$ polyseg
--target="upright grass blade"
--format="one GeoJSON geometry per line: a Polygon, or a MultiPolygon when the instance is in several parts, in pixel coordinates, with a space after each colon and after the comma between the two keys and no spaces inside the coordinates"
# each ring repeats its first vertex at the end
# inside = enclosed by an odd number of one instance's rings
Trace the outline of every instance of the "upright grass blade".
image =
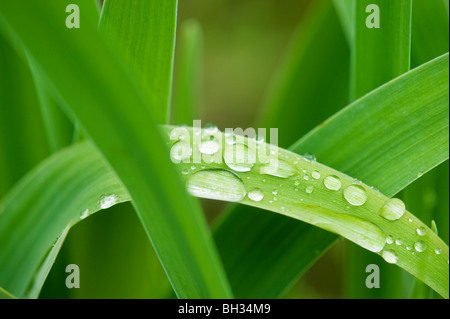
{"type": "Polygon", "coordinates": [[[15,183],[33,167],[45,158],[49,152],[44,129],[39,112],[39,108],[35,90],[34,90],[32,78],[28,67],[13,49],[7,41],[3,32],[0,32],[0,197],[1,199],[15,183]],[[21,152],[24,148],[27,152],[25,157],[21,152]],[[21,128],[17,129],[17,123],[21,123],[21,128]]]}
{"type": "MultiPolygon", "coordinates": [[[[411,45],[411,30],[412,0],[389,1],[378,0],[376,1],[354,1],[354,6],[352,27],[354,35],[352,45],[352,75],[351,82],[352,94],[351,98],[356,99],[379,86],[408,71],[410,67],[411,45]]],[[[349,245],[346,271],[347,275],[346,285],[350,298],[402,298],[401,270],[391,265],[383,264],[378,257],[361,250],[357,246],[349,245]],[[379,265],[382,276],[380,287],[376,289],[367,289],[365,282],[367,275],[365,268],[371,264],[379,265]]]]}
{"type": "Polygon", "coordinates": [[[279,129],[278,141],[280,146],[287,147],[315,126],[347,104],[348,100],[348,85],[349,51],[336,14],[331,2],[327,0],[320,0],[313,3],[307,20],[300,24],[278,71],[263,101],[263,110],[258,123],[265,127],[275,127],[279,129]],[[286,119],[286,114],[292,114],[291,119],[286,119]],[[326,87],[327,94],[323,94],[323,87],[326,87]]]}
{"type": "MultiPolygon", "coordinates": [[[[290,148],[298,154],[313,152],[318,159],[332,167],[337,168],[378,188],[387,196],[393,196],[417,178],[419,172],[425,172],[445,160],[448,155],[448,54],[395,80],[361,99],[334,116],[290,148]],[[439,156],[423,157],[419,154],[428,154],[428,147],[438,150],[439,156]],[[388,113],[392,120],[387,123],[384,119],[388,113]],[[411,126],[413,118],[417,120],[415,126],[411,126]],[[392,136],[394,126],[398,136],[392,136]],[[402,136],[401,143],[397,142],[398,137],[402,136]],[[413,77],[419,82],[410,81],[413,77]]],[[[337,237],[312,229],[307,225],[300,225],[274,215],[261,214],[260,211],[240,207],[222,217],[215,229],[215,238],[236,297],[277,297],[302,273],[335,241],[337,237]],[[253,231],[257,217],[262,226],[260,232],[253,231]],[[271,245],[270,249],[259,241],[263,235],[271,245]],[[317,248],[306,251],[298,249],[306,245],[317,248]],[[279,228],[271,228],[271,233],[266,232],[269,225],[279,225],[279,228]],[[251,249],[240,245],[245,239],[251,249]],[[232,238],[228,235],[232,230],[234,234],[232,238]],[[285,243],[279,238],[288,238],[285,243]]]]}
{"type": "Polygon", "coordinates": [[[198,21],[194,20],[187,20],[181,25],[176,58],[175,88],[173,94],[173,109],[171,123],[179,124],[183,123],[185,124],[192,123],[192,120],[198,117],[203,107],[203,69],[202,65],[203,61],[203,32],[198,21]]]}
{"type": "Polygon", "coordinates": [[[114,43],[118,45],[129,69],[134,76],[142,91],[146,100],[151,107],[159,123],[168,123],[170,116],[170,102],[172,79],[172,65],[174,54],[177,5],[177,0],[168,0],[164,1],[154,0],[120,1],[106,0],[103,5],[99,27],[102,32],[111,37],[114,43]]]}
{"type": "MultiPolygon", "coordinates": [[[[45,0],[38,2],[27,2],[27,11],[22,10],[24,2],[0,1],[0,14],[3,28],[8,31],[15,44],[21,42],[45,73],[54,90],[67,104],[102,154],[120,177],[133,199],[133,203],[178,296],[194,298],[224,298],[232,296],[198,204],[187,195],[172,164],[166,157],[167,148],[155,123],[156,119],[146,101],[116,57],[96,30],[96,26],[86,22],[80,29],[68,29],[59,22],[66,16],[64,3],[45,0]],[[54,54],[47,54],[50,45],[54,54]]],[[[23,294],[25,288],[22,283],[13,290],[23,294]]],[[[11,275],[2,271],[2,277],[11,275]]],[[[162,12],[154,11],[155,17],[162,12]]]]}
{"type": "MultiPolygon", "coordinates": [[[[340,148],[357,161],[346,170],[353,171],[378,187],[389,197],[411,182],[409,171],[422,171],[427,164],[429,169],[448,158],[448,54],[406,74],[357,101],[298,143],[296,150],[301,153],[315,146],[318,154],[325,159],[343,166],[338,160],[340,155],[333,152],[322,155],[315,139],[330,140],[331,145],[341,143],[340,148]],[[394,183],[389,178],[377,179],[377,173],[364,174],[371,165],[378,166],[381,175],[383,166],[398,173],[394,183]],[[391,134],[393,127],[399,128],[399,133],[409,132],[411,137],[393,145],[385,153],[385,142],[390,146],[389,139],[397,138],[391,134]],[[372,125],[392,110],[392,105],[396,105],[397,121],[385,122],[381,125],[372,125]],[[330,135],[328,130],[341,125],[347,128],[347,133],[340,135],[330,135]],[[361,152],[360,144],[370,143],[375,146],[366,152],[361,152]],[[369,121],[372,134],[354,134],[368,129],[363,125],[369,121]],[[440,140],[447,141],[446,147],[438,147],[440,140]],[[424,159],[417,155],[425,152],[430,156],[424,159]],[[364,162],[367,157],[371,159],[370,165],[364,162]],[[405,146],[411,146],[411,150],[404,152],[405,146]],[[416,94],[424,99],[414,98],[416,94]],[[411,143],[417,137],[419,142],[411,143]],[[346,134],[355,137],[349,139],[346,134]],[[430,117],[422,116],[432,113],[430,117]],[[408,170],[407,174],[399,173],[408,170]]],[[[90,144],[82,143],[60,152],[48,160],[18,184],[0,206],[0,284],[20,296],[54,240],[69,221],[78,222],[87,208],[92,212],[100,210],[99,194],[116,194],[118,202],[129,200],[127,193],[115,176],[90,144]],[[58,201],[54,201],[54,193],[58,193],[58,201]],[[41,189],[47,189],[43,195],[41,189]]],[[[266,236],[259,237],[260,243],[246,240],[253,236],[250,220],[243,216],[247,223],[235,224],[246,229],[233,229],[235,236],[226,231],[231,219],[223,219],[216,229],[215,236],[219,246],[233,259],[225,265],[239,297],[270,297],[279,295],[293,279],[315,259],[304,258],[298,253],[299,235],[296,230],[312,232],[304,226],[291,228],[299,224],[267,219],[268,214],[260,213],[260,217],[267,221],[266,236]],[[270,257],[288,248],[289,254],[281,254],[283,260],[271,259],[272,263],[270,267],[258,253],[262,253],[262,247],[266,247],[265,254],[270,257]],[[249,234],[248,238],[236,236],[245,233],[249,234]],[[234,257],[230,252],[234,246],[234,257]],[[277,280],[283,283],[276,286],[277,280]],[[262,267],[257,266],[261,260],[262,267]],[[246,254],[251,252],[250,259],[246,254]]],[[[279,202],[304,197],[286,182],[286,194],[280,193],[279,202]]],[[[249,179],[242,175],[244,181],[250,180],[249,188],[264,184],[258,173],[248,173],[249,179]]],[[[316,233],[310,240],[322,239],[325,246],[331,244],[336,237],[332,235],[328,238],[316,233]]],[[[327,196],[328,200],[320,201],[320,205],[335,205],[327,196]]],[[[256,205],[260,203],[245,199],[245,204],[256,205]]],[[[279,179],[273,177],[277,184],[268,188],[279,188],[279,179]]],[[[317,193],[322,193],[320,183],[315,185],[317,193]]],[[[287,213],[278,205],[279,213],[287,213]]],[[[303,247],[307,247],[313,241],[307,241],[303,247]]],[[[314,164],[305,162],[305,168],[314,164]]],[[[343,198],[335,198],[341,204],[343,198]]],[[[412,227],[407,222],[406,229],[412,227]]],[[[214,185],[226,185],[218,182],[214,185]]],[[[430,244],[428,253],[432,251],[430,244]]]]}

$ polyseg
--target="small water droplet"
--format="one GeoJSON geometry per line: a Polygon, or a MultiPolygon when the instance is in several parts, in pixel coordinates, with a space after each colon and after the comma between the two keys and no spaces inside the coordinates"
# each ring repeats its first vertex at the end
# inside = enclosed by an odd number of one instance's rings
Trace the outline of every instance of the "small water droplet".
{"type": "Polygon", "coordinates": [[[387,236],[386,239],[386,243],[389,244],[393,244],[394,240],[391,236],[387,236]]]}
{"type": "Polygon", "coordinates": [[[306,188],[306,193],[311,194],[313,192],[314,188],[312,185],[308,185],[306,188]]]}
{"type": "Polygon", "coordinates": [[[315,162],[316,160],[316,158],[314,154],[310,153],[305,153],[303,156],[306,160],[315,162]]]}
{"type": "Polygon", "coordinates": [[[220,147],[218,143],[216,141],[212,140],[210,141],[202,141],[200,144],[199,149],[202,154],[206,154],[211,155],[215,154],[219,149],[220,147]]]}
{"type": "Polygon", "coordinates": [[[249,200],[250,199],[254,201],[260,201],[264,198],[264,194],[260,189],[256,188],[248,193],[249,200]]]}
{"type": "Polygon", "coordinates": [[[341,186],[341,183],[340,178],[334,175],[330,175],[325,178],[324,181],[323,181],[326,188],[332,190],[336,191],[340,190],[341,186]]]}
{"type": "Polygon", "coordinates": [[[439,255],[440,254],[442,253],[442,249],[440,248],[436,248],[435,250],[435,254],[439,255]]]}
{"type": "Polygon", "coordinates": [[[299,180],[295,180],[294,185],[297,186],[301,183],[300,182],[299,180]]]}
{"type": "Polygon", "coordinates": [[[218,132],[218,128],[215,124],[209,123],[205,125],[204,130],[207,134],[213,134],[217,132],[218,132]]]}
{"type": "Polygon", "coordinates": [[[297,193],[299,189],[297,188],[294,189],[297,193]]]}
{"type": "Polygon", "coordinates": [[[412,218],[409,218],[408,221],[411,222],[413,221],[412,218]]]}
{"type": "Polygon", "coordinates": [[[278,200],[276,196],[275,198],[274,196],[273,201],[277,201],[278,200]]]}
{"type": "Polygon", "coordinates": [[[403,244],[403,241],[399,239],[398,238],[395,242],[396,244],[400,246],[401,245],[403,244]]]}
{"type": "Polygon", "coordinates": [[[272,194],[277,195],[278,194],[278,190],[276,189],[275,188],[272,192],[272,194]]]}
{"type": "Polygon", "coordinates": [[[410,246],[406,246],[406,247],[407,250],[411,250],[413,248],[410,246]]]}
{"type": "Polygon", "coordinates": [[[386,262],[393,264],[397,263],[398,259],[397,255],[394,252],[387,250],[384,251],[383,250],[381,254],[383,258],[386,262]]]}
{"type": "Polygon", "coordinates": [[[110,195],[105,195],[100,198],[100,206],[102,209],[106,209],[111,207],[119,202],[119,198],[114,194],[110,195]]]}
{"type": "Polygon", "coordinates": [[[417,234],[420,236],[424,236],[427,232],[426,228],[424,227],[420,227],[416,229],[417,234]]]}
{"type": "Polygon", "coordinates": [[[196,168],[197,167],[193,165],[192,167],[191,165],[191,170],[195,170],[196,168]]]}
{"type": "Polygon", "coordinates": [[[306,173],[303,177],[303,178],[305,181],[309,181],[309,177],[306,173]]]}
{"type": "Polygon", "coordinates": [[[414,243],[414,247],[417,252],[421,252],[425,251],[427,247],[425,243],[421,241],[414,243]]]}
{"type": "Polygon", "coordinates": [[[187,169],[183,169],[182,172],[183,175],[187,175],[189,172],[189,170],[187,169]]]}
{"type": "Polygon", "coordinates": [[[380,215],[384,218],[388,220],[393,221],[397,220],[403,216],[405,212],[405,205],[403,201],[397,198],[393,198],[388,200],[384,206],[380,209],[380,215]]]}
{"type": "Polygon", "coordinates": [[[316,180],[320,178],[321,176],[320,172],[316,170],[317,171],[313,171],[311,174],[312,178],[316,179],[316,180]]]}
{"type": "Polygon", "coordinates": [[[367,200],[367,194],[365,190],[362,186],[358,185],[349,185],[344,191],[344,197],[351,205],[356,206],[360,206],[364,204],[367,200]]]}
{"type": "Polygon", "coordinates": [[[82,213],[80,217],[80,219],[86,219],[84,218],[88,217],[89,213],[89,209],[85,209],[82,213]]]}

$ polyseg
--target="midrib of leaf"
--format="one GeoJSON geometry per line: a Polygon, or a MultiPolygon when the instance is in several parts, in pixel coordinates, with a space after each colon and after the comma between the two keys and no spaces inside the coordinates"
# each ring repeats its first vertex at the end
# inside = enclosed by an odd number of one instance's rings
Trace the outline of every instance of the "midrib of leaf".
{"type": "MultiPolygon", "coordinates": [[[[63,151],[52,157],[23,180],[0,206],[2,222],[0,224],[0,238],[5,238],[0,244],[0,264],[5,273],[0,273],[2,285],[11,291],[21,281],[23,286],[31,277],[33,272],[56,237],[69,221],[77,222],[83,209],[87,206],[93,213],[99,209],[98,198],[100,194],[117,194],[121,202],[129,199],[127,193],[101,158],[89,144],[84,143],[63,151]],[[39,190],[50,186],[47,197],[41,197],[39,190]],[[30,224],[14,224],[14,220],[24,220],[25,215],[30,224]],[[52,193],[58,191],[60,201],[54,203],[52,193]],[[59,222],[47,223],[41,219],[51,219],[59,222]],[[19,255],[28,251],[33,251],[33,255],[19,255]],[[41,220],[41,224],[35,224],[32,219],[41,220]],[[13,250],[20,243],[23,249],[13,250]],[[34,229],[39,225],[47,229],[34,229]],[[43,210],[49,215],[42,215],[43,210]]],[[[448,54],[403,76],[359,100],[339,114],[314,134],[319,137],[328,135],[322,130],[328,126],[338,125],[341,118],[359,119],[358,114],[365,113],[358,105],[362,104],[373,105],[372,111],[379,116],[383,116],[382,110],[389,107],[396,99],[401,100],[407,95],[415,92],[426,83],[431,86],[441,88],[439,93],[424,89],[430,96],[435,96],[432,100],[439,102],[435,95],[444,95],[444,102],[424,106],[420,100],[415,103],[396,104],[402,112],[412,108],[428,107],[445,109],[448,102],[448,54]]],[[[425,165],[433,167],[448,156],[448,150],[433,147],[433,134],[423,141],[430,148],[426,150],[430,156],[425,165]]],[[[405,121],[403,130],[411,130],[417,133],[422,132],[419,123],[437,123],[435,129],[440,132],[436,118],[428,119],[418,115],[417,122],[405,121]]],[[[387,181],[385,188],[382,181],[377,185],[383,188],[387,195],[391,196],[402,188],[399,182],[393,185],[387,181]]],[[[223,243],[234,244],[237,250],[239,243],[232,242],[236,239],[228,234],[220,233],[222,225],[216,231],[216,239],[221,239],[223,243]]],[[[249,188],[263,184],[259,173],[250,173],[241,176],[244,181],[251,176],[249,188]]],[[[280,203],[284,200],[288,203],[294,198],[307,198],[297,194],[293,189],[288,187],[285,194],[280,194],[280,203]]],[[[370,126],[377,129],[379,135],[387,134],[402,121],[383,126],[370,126]]],[[[389,159],[380,144],[380,152],[371,154],[379,162],[389,164],[389,159]]],[[[331,203],[328,199],[313,198],[320,206],[332,205],[334,209],[344,209],[340,198],[338,207],[331,203]]],[[[413,153],[400,153],[399,157],[408,156],[410,164],[408,170],[418,166],[418,162],[413,153]]],[[[267,232],[284,230],[284,222],[279,228],[277,224],[267,223],[267,232]]],[[[286,245],[294,245],[296,239],[285,232],[279,235],[280,240],[293,240],[286,245]]],[[[309,163],[305,168],[311,165],[322,170],[322,177],[331,171],[320,164],[309,163]]],[[[407,167],[400,162],[393,162],[388,169],[403,170],[407,167]]],[[[419,227],[419,221],[414,220],[412,225],[406,224],[404,229],[419,227]]],[[[279,187],[280,179],[272,177],[272,181],[277,183],[267,188],[279,187]]],[[[307,139],[298,146],[297,152],[307,143],[307,139]]],[[[245,199],[245,204],[256,205],[255,202],[245,199]]],[[[404,177],[403,186],[409,184],[410,180],[404,177]]],[[[355,171],[363,171],[365,167],[354,167],[355,171]]],[[[400,228],[389,233],[393,236],[399,232],[400,228]]],[[[449,268],[437,274],[445,276],[449,268]]],[[[344,180],[350,179],[340,173],[336,172],[344,180]]],[[[249,283],[241,278],[243,287],[249,283]]],[[[320,195],[320,182],[316,187],[320,195]]],[[[333,137],[338,141],[342,140],[340,136],[333,137]]],[[[445,251],[440,256],[447,259],[445,251]]],[[[279,213],[285,213],[278,205],[279,213]]],[[[431,244],[427,252],[432,254],[431,244]]],[[[445,286],[436,289],[445,291],[445,286]]],[[[448,282],[444,279],[436,284],[448,282]]],[[[269,242],[263,241],[268,249],[269,242]]],[[[445,259],[444,268],[449,266],[445,259]]],[[[248,225],[247,231],[251,231],[251,225],[248,225]]],[[[436,113],[445,118],[446,114],[436,113]]],[[[376,192],[368,187],[370,193],[376,192]]],[[[403,150],[400,144],[397,150],[403,150]]],[[[289,265],[284,271],[290,271],[289,265]]],[[[264,205],[265,210],[271,208],[264,205]]],[[[427,267],[435,267],[429,263],[427,267]]]]}
{"type": "MultiPolygon", "coordinates": [[[[133,203],[178,296],[188,298],[228,298],[231,294],[198,204],[188,196],[169,160],[164,155],[168,151],[155,124],[155,117],[145,100],[116,57],[98,34],[95,26],[87,22],[79,29],[67,29],[60,25],[61,19],[66,16],[64,3],[45,1],[27,3],[28,10],[23,11],[23,1],[0,2],[0,14],[3,26],[15,40],[15,44],[21,42],[45,73],[53,88],[66,103],[103,155],[118,174],[133,198],[133,203]],[[48,55],[48,45],[52,46],[54,54],[48,55]],[[148,141],[149,136],[153,138],[150,146],[148,141]]],[[[15,288],[23,294],[24,286],[15,288]]]]}

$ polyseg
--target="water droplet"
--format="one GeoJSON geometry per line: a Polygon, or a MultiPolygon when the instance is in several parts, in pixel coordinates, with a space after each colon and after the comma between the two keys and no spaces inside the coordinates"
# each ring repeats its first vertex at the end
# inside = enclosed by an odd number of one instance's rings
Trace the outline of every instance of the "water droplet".
{"type": "Polygon", "coordinates": [[[351,205],[356,206],[360,206],[364,204],[367,200],[367,194],[365,190],[362,186],[358,185],[349,185],[344,191],[344,197],[351,205]]]}
{"type": "Polygon", "coordinates": [[[316,158],[314,154],[310,153],[305,153],[303,156],[306,160],[315,162],[316,160],[316,158]]]}
{"type": "Polygon", "coordinates": [[[299,180],[295,180],[294,185],[297,186],[301,183],[300,182],[299,180]]]}
{"type": "Polygon", "coordinates": [[[272,194],[277,195],[278,194],[278,190],[276,189],[275,188],[272,192],[272,194]]]}
{"type": "Polygon", "coordinates": [[[397,255],[393,252],[388,250],[384,251],[381,254],[384,260],[389,263],[393,264],[397,263],[398,259],[397,255]]]}
{"type": "Polygon", "coordinates": [[[409,218],[408,221],[411,222],[413,221],[412,218],[409,218]]]}
{"type": "Polygon", "coordinates": [[[308,185],[306,188],[306,193],[311,194],[313,192],[314,188],[312,185],[308,185]]]}
{"type": "Polygon", "coordinates": [[[105,195],[100,198],[100,206],[102,209],[106,209],[118,203],[119,203],[119,198],[114,194],[110,195],[105,195]]]}
{"type": "Polygon", "coordinates": [[[248,193],[249,200],[250,199],[254,201],[260,201],[264,198],[264,194],[260,189],[256,188],[248,193]]]}
{"type": "Polygon", "coordinates": [[[273,201],[277,201],[278,200],[276,196],[275,198],[274,196],[273,201]]]}
{"type": "Polygon", "coordinates": [[[213,169],[209,170],[205,170],[197,172],[188,178],[187,183],[187,188],[190,194],[198,197],[228,201],[240,201],[245,197],[246,193],[242,180],[235,174],[229,171],[220,169],[213,169]]]}
{"type": "Polygon", "coordinates": [[[331,190],[338,191],[341,187],[341,183],[340,178],[334,175],[329,175],[331,176],[327,176],[324,180],[324,184],[326,188],[331,190]]]}
{"type": "Polygon", "coordinates": [[[411,246],[406,246],[406,249],[410,251],[412,248],[411,246]]]}
{"type": "Polygon", "coordinates": [[[388,200],[384,206],[380,209],[380,215],[386,219],[392,221],[397,220],[403,216],[405,212],[405,205],[403,201],[397,198],[393,198],[388,200]]]}
{"type": "Polygon", "coordinates": [[[420,227],[416,229],[417,234],[420,236],[424,236],[427,232],[426,228],[424,227],[420,227]]]}
{"type": "Polygon", "coordinates": [[[311,174],[312,178],[316,179],[316,180],[320,178],[321,175],[320,172],[316,171],[313,171],[311,174]]]}
{"type": "Polygon", "coordinates": [[[187,169],[183,169],[182,172],[183,175],[187,175],[189,172],[189,170],[187,169]]]}
{"type": "Polygon", "coordinates": [[[181,142],[178,142],[171,148],[170,153],[171,158],[172,162],[177,163],[190,159],[192,155],[192,148],[191,148],[189,143],[183,142],[179,141],[181,142]]]}
{"type": "Polygon", "coordinates": [[[440,254],[442,253],[442,249],[440,248],[436,248],[435,250],[435,254],[439,255],[440,254]]]}
{"type": "Polygon", "coordinates": [[[386,243],[389,244],[393,244],[394,240],[391,236],[387,236],[386,239],[386,243]]]}
{"type": "Polygon", "coordinates": [[[202,141],[200,144],[199,149],[202,154],[206,154],[211,155],[215,154],[219,149],[220,148],[219,144],[215,141],[211,140],[212,141],[202,141]]]}
{"type": "Polygon", "coordinates": [[[195,170],[196,168],[197,167],[193,165],[192,167],[191,165],[191,170],[195,170]]]}
{"type": "Polygon", "coordinates": [[[88,217],[89,213],[89,209],[85,209],[82,213],[80,217],[80,219],[86,219],[84,218],[88,217]]]}
{"type": "Polygon", "coordinates": [[[207,134],[216,134],[214,133],[218,132],[218,128],[215,124],[209,123],[205,125],[204,130],[207,134]]]}
{"type": "Polygon", "coordinates": [[[249,158],[249,149],[246,145],[242,144],[236,144],[231,147],[225,147],[225,151],[223,155],[226,165],[230,168],[235,171],[241,172],[245,172],[250,171],[254,164],[254,160],[249,158]]]}
{"type": "Polygon", "coordinates": [[[259,169],[261,174],[266,174],[274,176],[283,178],[287,178],[292,176],[298,173],[296,169],[291,165],[285,161],[283,160],[278,160],[278,164],[277,167],[271,166],[270,164],[268,165],[263,166],[259,169]]]}
{"type": "Polygon", "coordinates": [[[403,241],[399,239],[398,238],[395,242],[396,244],[400,246],[401,245],[403,244],[403,241]]]}
{"type": "Polygon", "coordinates": [[[303,178],[305,181],[309,181],[309,177],[306,173],[303,177],[303,178]]]}
{"type": "Polygon", "coordinates": [[[425,251],[427,247],[425,243],[421,241],[414,243],[414,247],[416,251],[421,252],[425,251]]]}

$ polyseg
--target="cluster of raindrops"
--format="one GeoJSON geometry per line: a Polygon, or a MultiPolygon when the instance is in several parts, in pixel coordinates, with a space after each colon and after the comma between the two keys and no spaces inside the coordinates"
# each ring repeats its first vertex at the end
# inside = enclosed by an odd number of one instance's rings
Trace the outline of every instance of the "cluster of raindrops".
{"type": "MultiPolygon", "coordinates": [[[[316,157],[308,152],[301,157],[297,156],[294,159],[284,153],[278,154],[278,151],[270,150],[272,155],[277,154],[277,164],[275,168],[270,164],[255,165],[254,161],[249,160],[251,152],[255,151],[254,147],[263,144],[264,138],[255,136],[253,145],[245,143],[243,138],[232,133],[225,131],[222,159],[227,168],[213,169],[194,165],[181,171],[183,175],[190,175],[187,181],[187,189],[193,196],[229,201],[241,201],[247,197],[250,201],[258,202],[265,200],[270,204],[278,201],[279,189],[273,189],[268,195],[259,187],[253,186],[247,191],[241,176],[257,167],[261,175],[268,175],[284,179],[292,178],[295,193],[302,189],[308,195],[313,194],[320,181],[326,191],[341,192],[343,198],[348,204],[347,208],[362,206],[366,204],[369,198],[365,185],[355,180],[352,184],[344,186],[339,176],[332,174],[323,176],[319,170],[307,171],[301,167],[301,161],[316,162],[316,157]]],[[[409,245],[399,238],[394,239],[390,236],[385,236],[385,249],[380,249],[382,257],[389,263],[397,263],[399,258],[396,253],[397,248],[402,247],[413,254],[426,252],[427,248],[425,241],[419,239],[428,233],[426,227],[417,227],[416,232],[420,238],[409,245]]],[[[210,137],[219,132],[217,126],[210,124],[204,127],[201,141],[197,146],[201,154],[208,155],[213,155],[221,150],[222,145],[210,137]]],[[[397,221],[405,215],[406,210],[404,202],[397,198],[391,198],[378,210],[381,217],[392,222],[397,221]]],[[[171,157],[179,161],[191,157],[193,152],[191,147],[181,140],[175,144],[171,157]]],[[[117,202],[117,198],[107,197],[102,200],[101,208],[109,207],[117,202]]],[[[442,254],[442,248],[435,248],[433,252],[437,255],[442,254]]],[[[285,213],[289,211],[285,206],[280,206],[281,211],[285,213]]],[[[89,210],[81,215],[88,216],[89,210]]],[[[408,218],[408,222],[413,222],[413,218],[408,218]]],[[[250,176],[246,176],[247,181],[251,180],[250,176]]],[[[267,181],[263,178],[262,183],[267,181]]],[[[282,189],[283,184],[279,184],[282,189]]],[[[299,200],[303,201],[303,197],[299,200]]]]}

